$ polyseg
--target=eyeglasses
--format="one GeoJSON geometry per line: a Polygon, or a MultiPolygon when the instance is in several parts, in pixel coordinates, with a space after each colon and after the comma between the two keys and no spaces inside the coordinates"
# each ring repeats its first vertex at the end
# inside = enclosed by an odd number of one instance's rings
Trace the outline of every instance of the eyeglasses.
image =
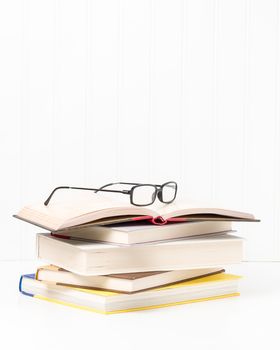
{"type": "Polygon", "coordinates": [[[55,192],[60,189],[68,189],[87,190],[96,192],[105,192],[118,193],[130,195],[130,204],[137,206],[147,206],[153,204],[155,201],[156,197],[163,203],[168,204],[174,201],[176,197],[177,191],[177,183],[173,181],[165,183],[161,185],[148,184],[134,183],[121,182],[111,183],[105,185],[97,189],[93,188],[76,187],[62,186],[56,187],[51,193],[44,203],[45,206],[47,206],[55,192]],[[114,190],[106,189],[104,188],[115,185],[130,185],[132,186],[130,190],[114,190]]]}

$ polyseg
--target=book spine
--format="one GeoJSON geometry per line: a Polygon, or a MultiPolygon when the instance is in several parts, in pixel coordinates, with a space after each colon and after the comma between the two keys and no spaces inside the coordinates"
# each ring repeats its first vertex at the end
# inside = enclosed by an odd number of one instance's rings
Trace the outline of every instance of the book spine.
{"type": "Polygon", "coordinates": [[[177,217],[173,218],[173,217],[166,219],[165,219],[161,216],[154,217],[150,216],[141,216],[143,217],[138,217],[130,219],[133,221],[138,221],[145,220],[155,225],[164,225],[170,223],[168,222],[173,223],[186,222],[188,221],[187,218],[181,218],[177,217]]]}
{"type": "Polygon", "coordinates": [[[23,275],[20,277],[19,284],[19,292],[23,294],[24,295],[32,297],[34,297],[34,294],[29,293],[25,292],[22,288],[22,284],[23,278],[28,278],[33,279],[35,278],[35,274],[26,274],[28,275],[23,275]]]}
{"type": "Polygon", "coordinates": [[[150,222],[156,225],[163,225],[167,224],[167,220],[166,220],[160,216],[158,216],[156,217],[151,219],[150,222]]]}
{"type": "Polygon", "coordinates": [[[148,221],[153,219],[153,217],[151,216],[139,216],[141,217],[137,217],[131,218],[131,221],[137,221],[148,220],[148,221]]]}

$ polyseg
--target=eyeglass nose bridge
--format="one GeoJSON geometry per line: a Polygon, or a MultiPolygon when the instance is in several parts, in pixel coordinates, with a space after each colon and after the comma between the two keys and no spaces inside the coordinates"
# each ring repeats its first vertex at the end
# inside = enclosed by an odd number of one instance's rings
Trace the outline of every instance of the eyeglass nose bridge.
{"type": "Polygon", "coordinates": [[[156,191],[156,195],[161,202],[163,202],[162,197],[162,188],[157,188],[156,191]]]}

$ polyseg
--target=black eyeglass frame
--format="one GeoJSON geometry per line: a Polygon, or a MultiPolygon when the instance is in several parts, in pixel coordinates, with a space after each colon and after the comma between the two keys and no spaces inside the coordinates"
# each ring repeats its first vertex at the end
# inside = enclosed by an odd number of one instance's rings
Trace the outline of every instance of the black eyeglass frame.
{"type": "Polygon", "coordinates": [[[136,183],[121,182],[111,183],[104,185],[97,189],[95,188],[91,188],[63,186],[56,187],[51,193],[44,203],[45,206],[47,206],[55,192],[60,189],[69,189],[86,190],[93,191],[96,193],[100,191],[103,192],[119,193],[124,194],[130,195],[130,203],[135,206],[140,206],[138,207],[147,206],[153,204],[155,201],[156,197],[163,203],[168,204],[172,203],[175,199],[177,194],[177,189],[178,187],[176,182],[172,181],[169,181],[161,185],[146,184],[136,183]],[[149,186],[154,188],[155,189],[152,200],[149,204],[138,204],[133,202],[133,194],[135,190],[139,187],[143,187],[145,186],[149,186]],[[171,184],[175,185],[174,189],[175,191],[173,199],[169,201],[164,201],[162,197],[162,191],[164,186],[169,185],[167,184],[171,184]],[[118,185],[116,184],[131,185],[133,187],[129,190],[113,190],[103,189],[106,187],[114,185],[118,185]]]}

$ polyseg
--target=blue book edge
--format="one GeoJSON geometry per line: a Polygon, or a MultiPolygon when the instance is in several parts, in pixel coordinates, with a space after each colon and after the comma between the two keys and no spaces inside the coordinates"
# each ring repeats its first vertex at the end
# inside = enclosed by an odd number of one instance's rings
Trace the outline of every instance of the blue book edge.
{"type": "Polygon", "coordinates": [[[23,294],[24,295],[31,296],[29,297],[34,297],[34,294],[28,293],[22,290],[22,282],[23,278],[26,278],[35,279],[35,275],[34,273],[32,274],[26,274],[21,276],[19,282],[19,292],[23,294]]]}

